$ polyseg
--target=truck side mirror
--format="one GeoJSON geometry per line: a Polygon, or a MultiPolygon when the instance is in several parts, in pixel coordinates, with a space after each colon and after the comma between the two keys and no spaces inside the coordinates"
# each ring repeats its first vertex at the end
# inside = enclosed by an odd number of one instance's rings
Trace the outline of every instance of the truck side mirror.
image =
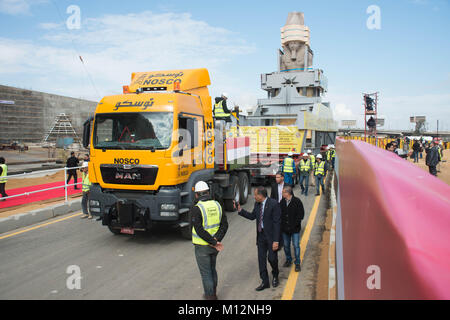
{"type": "Polygon", "coordinates": [[[93,117],[90,118],[84,122],[83,127],[83,137],[82,141],[83,147],[87,149],[89,147],[90,143],[90,133],[91,121],[93,121],[93,117]]]}

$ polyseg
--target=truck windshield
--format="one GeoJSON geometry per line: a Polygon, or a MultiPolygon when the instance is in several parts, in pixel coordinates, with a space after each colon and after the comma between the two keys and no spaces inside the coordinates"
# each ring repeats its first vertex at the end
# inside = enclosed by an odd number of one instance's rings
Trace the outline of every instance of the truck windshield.
{"type": "Polygon", "coordinates": [[[131,150],[144,149],[168,149],[171,143],[173,124],[173,113],[161,112],[147,112],[145,113],[125,113],[103,114],[97,114],[95,118],[94,137],[94,148],[107,149],[127,149],[131,150]]]}

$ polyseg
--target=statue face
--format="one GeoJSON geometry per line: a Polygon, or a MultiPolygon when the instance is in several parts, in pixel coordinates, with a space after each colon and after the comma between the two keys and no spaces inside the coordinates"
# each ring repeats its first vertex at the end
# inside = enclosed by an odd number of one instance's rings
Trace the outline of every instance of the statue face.
{"type": "Polygon", "coordinates": [[[293,41],[288,43],[288,47],[291,53],[291,60],[295,61],[296,60],[297,52],[300,48],[301,46],[301,42],[297,41],[293,41]]]}

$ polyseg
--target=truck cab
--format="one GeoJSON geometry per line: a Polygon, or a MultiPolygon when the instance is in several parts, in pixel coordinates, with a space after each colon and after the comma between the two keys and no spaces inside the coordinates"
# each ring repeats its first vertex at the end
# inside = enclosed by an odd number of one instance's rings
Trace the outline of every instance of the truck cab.
{"type": "MultiPolygon", "coordinates": [[[[92,215],[102,216],[102,224],[108,226],[113,233],[132,233],[136,230],[142,231],[151,229],[152,225],[162,223],[180,226],[185,237],[189,238],[191,234],[189,227],[190,219],[188,213],[194,200],[193,186],[200,180],[210,182],[213,193],[215,189],[213,184],[218,166],[215,162],[215,136],[211,100],[207,86],[211,83],[207,69],[191,69],[135,73],[132,74],[131,84],[124,87],[123,94],[104,97],[98,104],[93,119],[85,123],[84,145],[90,147],[89,177],[92,184],[89,197],[89,207],[92,215]]],[[[227,167],[221,166],[222,173],[227,167]]],[[[229,184],[229,178],[224,185],[229,184]]]]}

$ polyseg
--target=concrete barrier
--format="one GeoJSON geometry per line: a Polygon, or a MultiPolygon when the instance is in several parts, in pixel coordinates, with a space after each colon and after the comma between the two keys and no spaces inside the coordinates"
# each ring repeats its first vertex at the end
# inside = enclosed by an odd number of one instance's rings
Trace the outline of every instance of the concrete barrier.
{"type": "Polygon", "coordinates": [[[337,139],[338,208],[336,236],[338,299],[450,299],[450,187],[432,175],[390,152],[360,141],[348,141],[337,139]]]}
{"type": "Polygon", "coordinates": [[[66,203],[49,206],[41,209],[30,211],[26,213],[18,214],[14,215],[4,218],[0,218],[0,234],[18,229],[42,222],[58,216],[79,211],[81,211],[81,199],[77,199],[66,203]]]}

